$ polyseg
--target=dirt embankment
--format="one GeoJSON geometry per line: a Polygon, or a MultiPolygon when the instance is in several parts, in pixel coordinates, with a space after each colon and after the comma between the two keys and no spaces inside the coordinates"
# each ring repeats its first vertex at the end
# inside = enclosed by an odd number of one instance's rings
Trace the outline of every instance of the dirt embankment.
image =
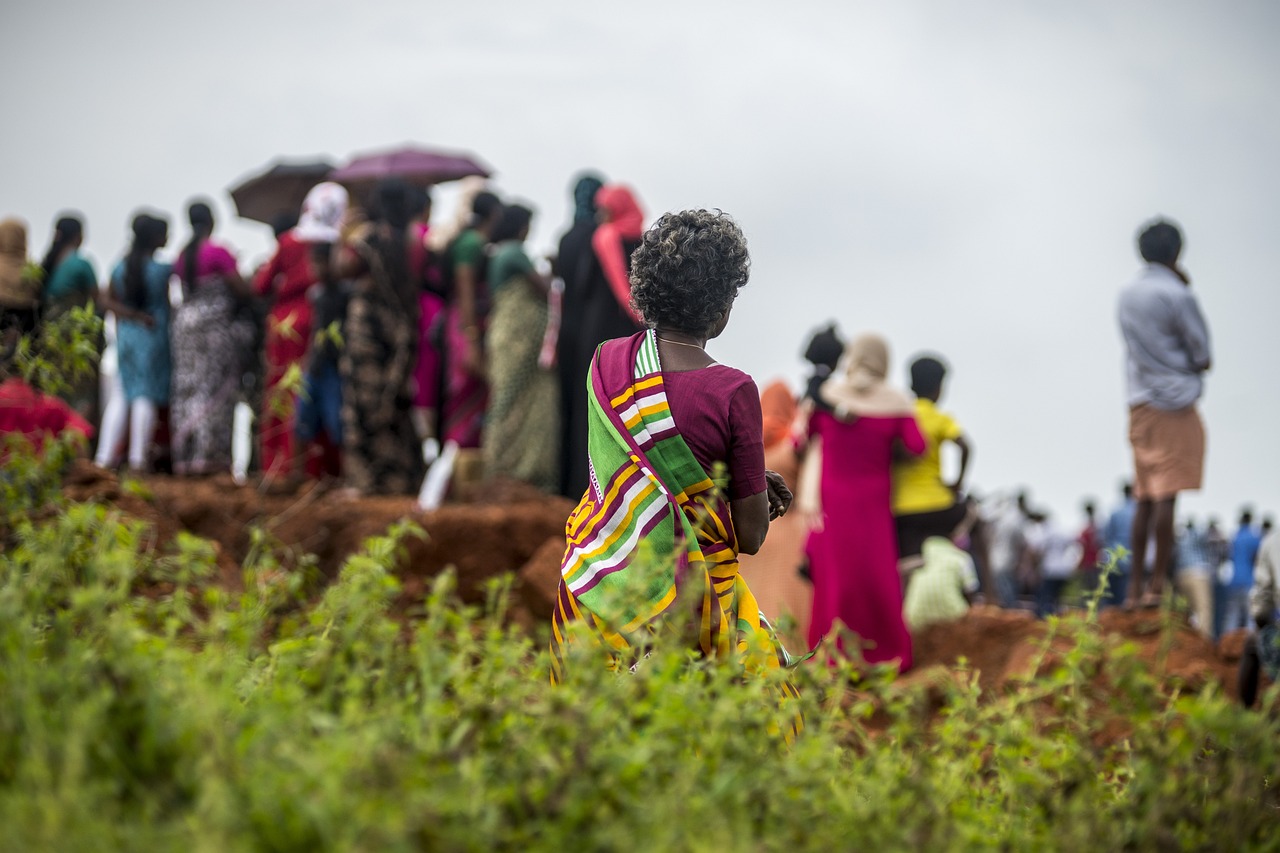
{"type": "MultiPolygon", "coordinates": [[[[563,541],[564,522],[572,508],[571,502],[514,485],[499,489],[488,503],[453,503],[433,512],[421,512],[408,497],[350,497],[312,482],[287,492],[234,483],[228,475],[202,479],[152,476],[140,479],[137,485],[122,484],[116,476],[81,463],[69,475],[64,492],[73,500],[102,502],[151,524],[155,533],[154,548],[162,552],[181,530],[213,541],[218,549],[222,584],[234,589],[241,585],[240,566],[252,547],[252,529],[258,526],[280,545],[285,555],[313,554],[325,579],[335,579],[346,557],[359,551],[368,538],[384,534],[390,525],[407,518],[427,531],[427,540],[406,539],[407,557],[399,568],[405,604],[420,601],[432,578],[451,566],[456,569],[460,597],[467,602],[483,602],[487,581],[510,572],[518,573],[551,540],[563,541]]],[[[550,600],[543,586],[518,580],[513,618],[530,625],[550,617],[550,600]]]]}
{"type": "MultiPolygon", "coordinates": [[[[222,583],[232,589],[241,585],[240,565],[250,550],[252,527],[261,527],[290,554],[315,554],[325,579],[335,578],[345,558],[359,550],[366,539],[384,533],[390,525],[407,517],[427,531],[427,540],[406,540],[407,558],[399,568],[405,608],[420,602],[432,579],[447,568],[456,568],[460,597],[472,603],[484,601],[486,582],[507,573],[517,574],[512,618],[528,627],[548,621],[559,576],[564,524],[572,504],[516,484],[488,491],[485,503],[456,503],[425,514],[408,497],[351,498],[310,482],[291,492],[237,485],[228,477],[189,479],[155,476],[142,479],[138,487],[125,486],[114,476],[81,462],[68,476],[65,493],[74,500],[103,502],[153,525],[155,549],[163,551],[181,530],[216,542],[222,583]]],[[[1030,670],[1048,627],[1026,613],[978,606],[965,619],[924,629],[915,636],[916,668],[904,678],[928,682],[954,670],[961,658],[976,672],[984,691],[1001,691],[1030,670]]],[[[1244,641],[1242,631],[1215,644],[1178,620],[1169,631],[1159,611],[1104,611],[1099,619],[1103,630],[1133,643],[1141,660],[1182,690],[1199,690],[1214,681],[1235,695],[1235,671],[1244,641]]],[[[1052,667],[1064,641],[1056,641],[1043,665],[1052,667]]]]}
{"type": "MultiPolygon", "coordinates": [[[[914,635],[915,669],[907,678],[926,680],[936,676],[938,667],[952,669],[962,660],[975,672],[984,691],[1004,691],[1017,680],[1028,676],[1039,658],[1041,674],[1057,666],[1071,641],[1064,635],[1051,640],[1048,652],[1040,657],[1049,626],[1026,612],[980,606],[958,621],[930,626],[914,635]]],[[[1236,674],[1246,636],[1244,631],[1230,633],[1216,643],[1192,628],[1181,614],[1163,614],[1158,610],[1123,611],[1110,608],[1099,613],[1100,630],[1115,639],[1132,644],[1137,658],[1152,672],[1160,676],[1166,684],[1186,692],[1198,692],[1213,682],[1222,686],[1229,696],[1237,696],[1236,674]]]]}

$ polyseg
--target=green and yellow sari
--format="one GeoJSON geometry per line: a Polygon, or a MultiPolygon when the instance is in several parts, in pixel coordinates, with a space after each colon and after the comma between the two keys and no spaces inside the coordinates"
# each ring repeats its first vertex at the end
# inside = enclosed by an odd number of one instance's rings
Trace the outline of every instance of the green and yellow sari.
{"type": "Polygon", "coordinates": [[[635,666],[662,630],[683,635],[706,656],[724,659],[736,656],[748,672],[759,673],[792,663],[775,637],[739,571],[737,543],[727,501],[678,432],[667,402],[654,332],[650,331],[598,347],[589,372],[589,449],[591,484],[566,524],[567,543],[553,622],[551,679],[554,684],[564,679],[566,652],[576,637],[587,635],[599,644],[611,669],[635,666]],[[574,633],[573,625],[586,625],[587,631],[574,633]]]}

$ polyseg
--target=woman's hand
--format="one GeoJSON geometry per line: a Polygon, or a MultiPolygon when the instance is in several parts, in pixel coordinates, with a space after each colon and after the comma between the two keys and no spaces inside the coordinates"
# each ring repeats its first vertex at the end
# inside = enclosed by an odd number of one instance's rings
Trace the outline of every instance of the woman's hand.
{"type": "Polygon", "coordinates": [[[771,521],[785,515],[790,508],[794,498],[793,494],[780,474],[770,470],[765,470],[766,490],[769,506],[769,517],[771,521]]]}

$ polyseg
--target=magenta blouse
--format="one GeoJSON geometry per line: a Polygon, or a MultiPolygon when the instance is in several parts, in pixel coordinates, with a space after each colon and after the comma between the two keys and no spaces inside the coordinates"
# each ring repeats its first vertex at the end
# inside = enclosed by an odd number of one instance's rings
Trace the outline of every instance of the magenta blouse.
{"type": "Polygon", "coordinates": [[[735,500],[758,494],[766,490],[764,458],[762,413],[758,389],[751,377],[742,371],[723,365],[712,365],[701,369],[675,372],[665,370],[662,375],[669,406],[678,430],[699,463],[710,474],[716,462],[724,462],[731,478],[727,488],[727,498],[735,500]]]}
{"type": "MultiPolygon", "coordinates": [[[[237,273],[236,260],[230,251],[210,240],[206,240],[200,244],[196,260],[196,283],[212,276],[225,276],[237,273]]],[[[175,263],[173,271],[186,281],[186,254],[184,250],[175,263]]]]}

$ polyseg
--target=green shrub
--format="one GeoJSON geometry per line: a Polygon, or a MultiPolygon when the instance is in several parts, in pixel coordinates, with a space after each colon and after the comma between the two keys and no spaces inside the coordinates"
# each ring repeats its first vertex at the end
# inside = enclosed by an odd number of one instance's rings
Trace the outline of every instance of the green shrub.
{"type": "MultiPolygon", "coordinates": [[[[424,532],[402,524],[348,560],[336,582],[317,593],[306,565],[278,561],[269,538],[258,534],[239,595],[217,587],[214,549],[195,537],[181,536],[166,553],[151,553],[142,526],[102,507],[51,501],[10,514],[0,574],[0,846],[16,850],[376,850],[1219,849],[1274,849],[1280,731],[1275,719],[1244,711],[1217,691],[1168,696],[1131,650],[1104,638],[1089,617],[1056,622],[1044,649],[1047,671],[995,697],[983,697],[971,672],[905,688],[888,673],[808,665],[792,673],[802,693],[798,708],[779,701],[777,685],[661,645],[631,673],[607,673],[589,652],[570,661],[568,683],[549,687],[545,637],[531,638],[505,620],[506,587],[494,585],[487,608],[462,607],[446,573],[409,622],[391,613],[400,586],[393,571],[404,538],[424,532]],[[799,709],[805,729],[791,744],[781,735],[799,709]]],[[[32,482],[47,469],[27,459],[32,482]]]]}

